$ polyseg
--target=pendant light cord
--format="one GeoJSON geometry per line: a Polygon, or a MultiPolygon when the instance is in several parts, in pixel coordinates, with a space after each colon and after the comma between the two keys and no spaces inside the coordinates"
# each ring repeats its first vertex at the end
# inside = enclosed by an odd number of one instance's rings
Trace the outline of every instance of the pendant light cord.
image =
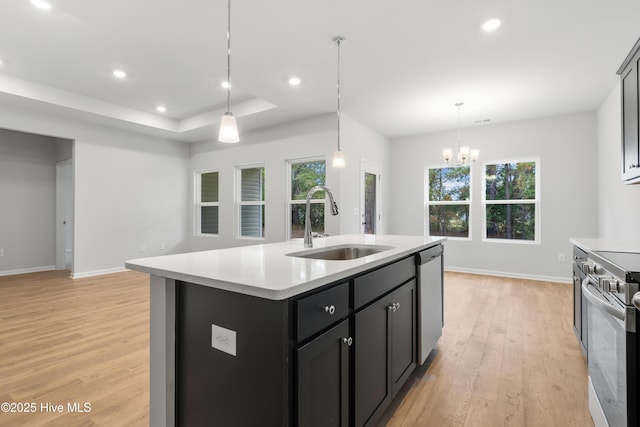
{"type": "Polygon", "coordinates": [[[231,39],[230,35],[231,31],[231,0],[228,0],[228,18],[227,22],[228,26],[227,35],[227,113],[231,112],[230,111],[230,95],[231,83],[230,79],[231,71],[230,59],[231,53],[231,39]]]}
{"type": "Polygon", "coordinates": [[[340,71],[341,67],[340,58],[340,46],[343,39],[340,36],[335,39],[338,48],[337,75],[337,115],[338,137],[338,151],[341,151],[340,144],[340,121],[341,117],[340,98],[341,98],[340,93],[340,71]]]}

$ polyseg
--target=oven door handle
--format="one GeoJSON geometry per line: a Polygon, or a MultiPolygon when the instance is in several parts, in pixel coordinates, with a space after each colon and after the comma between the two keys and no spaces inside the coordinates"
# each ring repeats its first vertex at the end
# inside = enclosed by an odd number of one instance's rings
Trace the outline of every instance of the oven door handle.
{"type": "Polygon", "coordinates": [[[590,281],[588,275],[582,282],[582,287],[583,294],[587,299],[591,303],[598,308],[613,316],[622,321],[625,321],[625,314],[624,310],[618,310],[604,301],[589,289],[590,281]]]}
{"type": "Polygon", "coordinates": [[[637,310],[640,310],[640,292],[636,292],[632,298],[632,302],[634,306],[635,306],[637,310]]]}

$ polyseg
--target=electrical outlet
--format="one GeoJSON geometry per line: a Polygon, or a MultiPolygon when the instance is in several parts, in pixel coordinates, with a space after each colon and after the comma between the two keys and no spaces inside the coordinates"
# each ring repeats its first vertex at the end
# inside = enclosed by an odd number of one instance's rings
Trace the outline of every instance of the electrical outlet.
{"type": "Polygon", "coordinates": [[[565,257],[565,253],[558,253],[558,258],[557,256],[558,262],[562,263],[565,262],[566,258],[565,257]]]}
{"type": "Polygon", "coordinates": [[[212,329],[211,344],[212,348],[214,348],[231,355],[236,357],[236,331],[230,330],[214,324],[212,324],[212,329]]]}
{"type": "Polygon", "coordinates": [[[165,250],[166,248],[166,246],[164,242],[161,242],[160,244],[160,248],[161,250],[165,250]]]}
{"type": "Polygon", "coordinates": [[[146,252],[146,246],[145,244],[141,244],[139,247],[139,252],[146,252]]]}
{"type": "Polygon", "coordinates": [[[0,249],[0,257],[3,257],[5,253],[4,249],[0,249]]]}

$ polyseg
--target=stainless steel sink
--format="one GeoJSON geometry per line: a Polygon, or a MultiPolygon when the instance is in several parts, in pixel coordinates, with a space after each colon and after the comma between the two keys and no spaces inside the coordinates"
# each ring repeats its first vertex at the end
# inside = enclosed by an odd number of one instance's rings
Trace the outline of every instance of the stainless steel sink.
{"type": "Polygon", "coordinates": [[[393,248],[392,246],[376,245],[356,245],[344,244],[315,249],[308,250],[286,254],[288,256],[312,259],[333,260],[351,260],[379,253],[393,248]]]}

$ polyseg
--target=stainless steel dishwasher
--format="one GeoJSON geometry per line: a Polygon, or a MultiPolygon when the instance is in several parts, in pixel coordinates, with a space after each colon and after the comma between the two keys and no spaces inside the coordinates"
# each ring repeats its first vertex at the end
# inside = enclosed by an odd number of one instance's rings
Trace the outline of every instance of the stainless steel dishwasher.
{"type": "Polygon", "coordinates": [[[442,334],[443,320],[443,248],[441,244],[421,252],[416,255],[418,285],[417,289],[418,312],[418,362],[421,366],[435,347],[437,341],[442,334]]]}

